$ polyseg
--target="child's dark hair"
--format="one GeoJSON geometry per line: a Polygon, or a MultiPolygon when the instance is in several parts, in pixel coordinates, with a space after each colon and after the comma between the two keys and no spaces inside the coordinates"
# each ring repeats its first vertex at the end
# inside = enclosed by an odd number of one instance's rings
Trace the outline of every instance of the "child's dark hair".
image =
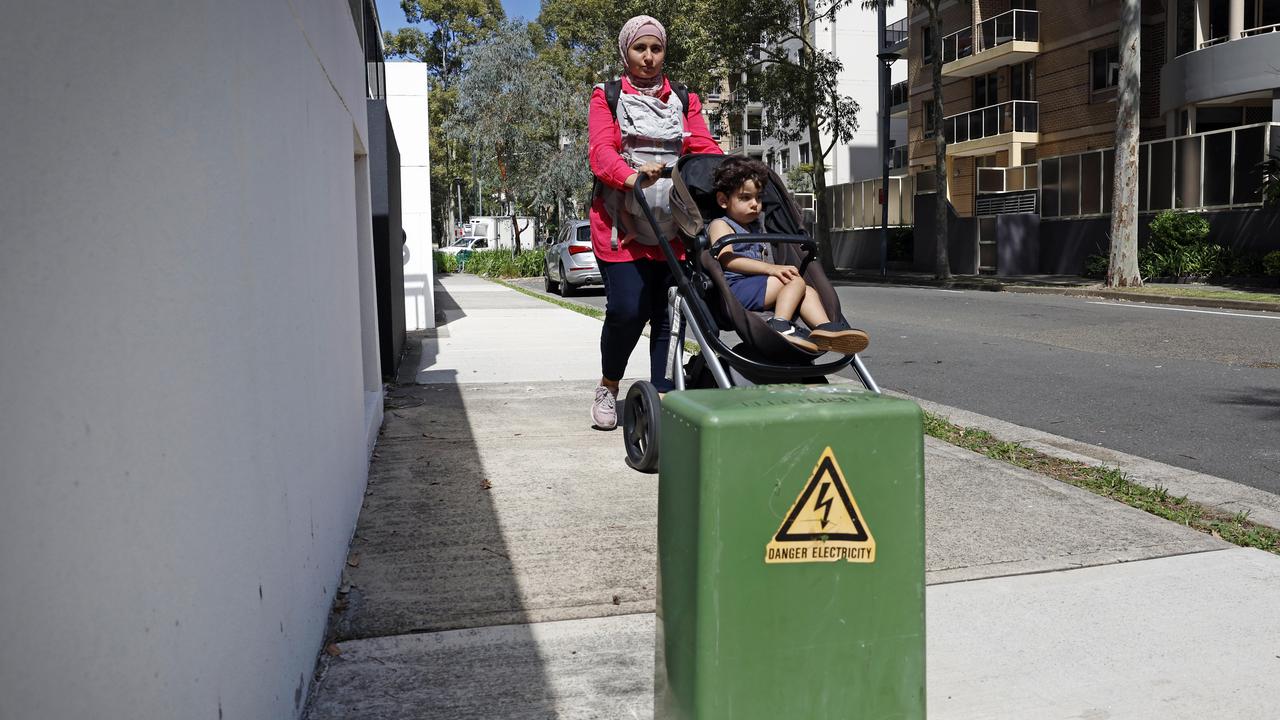
{"type": "Polygon", "coordinates": [[[731,195],[747,181],[752,180],[760,191],[767,184],[770,173],[766,165],[760,161],[753,158],[741,156],[729,156],[718,166],[713,175],[714,188],[716,192],[722,192],[727,196],[731,195]]]}

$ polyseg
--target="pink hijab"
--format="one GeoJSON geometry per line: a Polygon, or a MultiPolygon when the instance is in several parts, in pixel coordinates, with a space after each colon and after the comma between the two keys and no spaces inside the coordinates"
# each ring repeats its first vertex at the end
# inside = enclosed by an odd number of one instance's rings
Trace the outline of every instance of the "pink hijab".
{"type": "Polygon", "coordinates": [[[653,17],[645,15],[640,15],[632,18],[625,23],[619,35],[619,50],[623,65],[625,74],[633,87],[642,94],[656,96],[662,89],[664,82],[664,75],[658,75],[654,80],[646,80],[633,77],[627,70],[627,50],[638,38],[650,35],[657,37],[665,48],[667,40],[665,29],[661,23],[653,17]]]}

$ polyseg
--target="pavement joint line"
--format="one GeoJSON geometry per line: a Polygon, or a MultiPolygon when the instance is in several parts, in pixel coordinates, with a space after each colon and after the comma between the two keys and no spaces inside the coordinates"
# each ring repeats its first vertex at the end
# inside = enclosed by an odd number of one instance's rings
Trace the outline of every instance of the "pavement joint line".
{"type": "Polygon", "coordinates": [[[1146,303],[1136,303],[1092,301],[1088,304],[1115,307],[1131,307],[1136,309],[1169,311],[1195,313],[1248,318],[1280,320],[1280,314],[1272,315],[1257,315],[1234,312],[1230,312],[1182,307],[1168,307],[1160,304],[1146,303]]]}
{"type": "MultiPolygon", "coordinates": [[[[1241,549],[1241,547],[1233,544],[1227,547],[1210,548],[1191,550],[1135,559],[1119,559],[1103,564],[1090,564],[1067,568],[1043,568],[1031,570],[1017,571],[987,577],[934,580],[927,583],[929,588],[966,583],[980,582],[988,580],[1065,573],[1093,569],[1110,565],[1121,565],[1218,552],[1227,552],[1241,549]]],[[[938,568],[927,572],[936,575],[955,569],[969,569],[977,567],[993,567],[1005,563],[997,562],[967,566],[963,568],[938,568]]]]}

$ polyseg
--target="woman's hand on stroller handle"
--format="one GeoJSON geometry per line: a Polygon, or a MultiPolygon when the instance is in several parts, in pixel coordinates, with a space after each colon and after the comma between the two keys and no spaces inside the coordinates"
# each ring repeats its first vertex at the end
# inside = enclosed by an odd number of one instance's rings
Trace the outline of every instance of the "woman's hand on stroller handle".
{"type": "Polygon", "coordinates": [[[642,188],[647,187],[661,178],[669,178],[671,171],[670,167],[660,162],[652,161],[643,164],[636,169],[636,173],[628,179],[628,186],[633,187],[638,186],[642,188]]]}

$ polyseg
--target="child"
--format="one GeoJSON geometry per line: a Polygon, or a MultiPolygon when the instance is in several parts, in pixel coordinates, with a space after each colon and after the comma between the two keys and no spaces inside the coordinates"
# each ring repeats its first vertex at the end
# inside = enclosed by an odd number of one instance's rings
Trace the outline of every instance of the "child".
{"type": "MultiPolygon", "coordinates": [[[[757,242],[733,244],[722,249],[717,256],[731,291],[748,311],[773,310],[774,316],[766,324],[796,346],[809,351],[832,351],[846,355],[862,352],[870,341],[864,331],[848,328],[843,322],[833,322],[826,312],[817,291],[807,285],[795,266],[773,264],[769,257],[769,245],[757,242]],[[793,323],[796,312],[812,330],[807,332],[793,323]]],[[[714,244],[727,235],[738,233],[764,233],[763,226],[758,223],[763,206],[762,193],[769,177],[767,167],[758,160],[734,155],[721,163],[713,177],[718,204],[725,210],[725,216],[712,222],[708,229],[710,242],[714,244]]]]}

